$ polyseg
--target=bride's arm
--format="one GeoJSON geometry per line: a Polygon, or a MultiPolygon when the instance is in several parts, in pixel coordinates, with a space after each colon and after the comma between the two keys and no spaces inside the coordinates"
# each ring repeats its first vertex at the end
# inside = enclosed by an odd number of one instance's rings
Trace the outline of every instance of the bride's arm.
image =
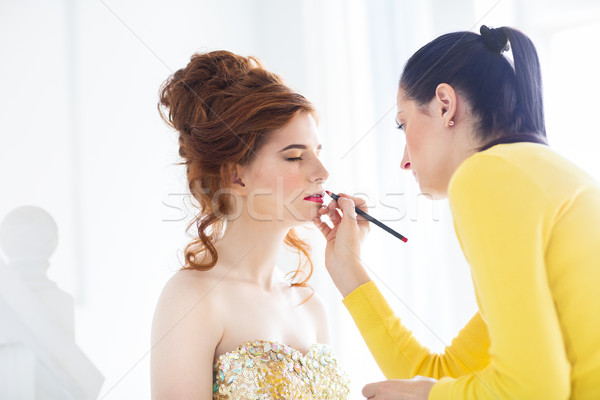
{"type": "Polygon", "coordinates": [[[152,326],[151,375],[152,400],[184,400],[188,399],[201,400],[212,400],[212,371],[215,349],[222,335],[223,330],[218,308],[213,306],[214,301],[210,295],[211,288],[210,281],[195,279],[194,271],[180,271],[173,276],[164,287],[156,307],[152,326]]]}

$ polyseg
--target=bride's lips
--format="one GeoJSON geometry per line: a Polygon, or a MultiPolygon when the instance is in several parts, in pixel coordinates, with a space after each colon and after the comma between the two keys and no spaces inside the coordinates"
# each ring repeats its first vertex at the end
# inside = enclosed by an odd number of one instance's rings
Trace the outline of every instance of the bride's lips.
{"type": "Polygon", "coordinates": [[[322,204],[323,202],[323,195],[321,194],[313,194],[315,195],[311,195],[304,198],[304,200],[309,201],[310,201],[322,204]]]}

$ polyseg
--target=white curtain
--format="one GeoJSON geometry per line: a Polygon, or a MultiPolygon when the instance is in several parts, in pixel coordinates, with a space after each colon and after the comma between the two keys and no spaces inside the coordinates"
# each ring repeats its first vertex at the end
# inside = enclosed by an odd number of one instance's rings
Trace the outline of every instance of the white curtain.
{"type": "MultiPolygon", "coordinates": [[[[403,64],[415,50],[441,33],[459,30],[477,30],[480,25],[516,25],[532,36],[542,58],[547,104],[548,134],[553,145],[600,177],[600,159],[596,156],[599,133],[592,108],[600,88],[594,78],[600,64],[594,51],[600,14],[594,2],[572,1],[566,7],[555,2],[502,0],[416,1],[405,0],[205,1],[178,0],[174,2],[97,0],[28,1],[0,3],[0,55],[0,83],[4,95],[0,99],[0,180],[3,184],[0,216],[21,204],[35,204],[46,208],[58,222],[60,238],[58,249],[51,260],[50,277],[76,297],[76,340],[107,378],[100,399],[149,398],[149,338],[151,317],[162,286],[179,266],[180,251],[190,239],[183,233],[188,217],[184,169],[177,166],[177,137],[161,121],[156,110],[158,86],[170,74],[187,63],[192,52],[225,49],[259,58],[290,85],[314,102],[320,113],[320,131],[324,147],[323,156],[331,174],[327,189],[365,196],[374,215],[410,239],[406,245],[374,226],[363,250],[363,262],[395,310],[418,339],[435,351],[441,351],[476,309],[468,267],[456,241],[447,202],[432,202],[420,195],[411,175],[399,169],[404,137],[394,127],[396,87],[403,64]]],[[[353,380],[352,398],[359,398],[363,384],[382,378],[322,265],[323,241],[311,227],[303,232],[313,246],[316,269],[312,285],[328,304],[332,324],[333,344],[353,380]]],[[[297,258],[282,251],[280,265],[284,271],[294,266],[297,258]]]]}
{"type": "MultiPolygon", "coordinates": [[[[442,12],[451,12],[448,6],[428,2],[384,1],[317,2],[304,2],[305,43],[308,71],[307,87],[304,93],[316,103],[321,114],[320,129],[324,146],[324,157],[331,174],[327,187],[332,190],[358,195],[367,199],[372,214],[410,239],[406,244],[373,225],[362,254],[363,263],[397,313],[423,343],[440,352],[476,310],[468,269],[454,236],[447,202],[433,202],[421,195],[410,173],[401,171],[400,166],[404,143],[402,133],[395,129],[395,102],[398,81],[403,64],[414,51],[441,32],[452,30],[470,30],[475,23],[473,4],[469,0],[454,4],[462,13],[453,13],[454,20],[444,20],[442,12]]],[[[362,386],[370,381],[383,379],[347,312],[341,304],[341,298],[322,269],[316,275],[315,286],[330,306],[334,346],[353,378],[353,396],[359,396],[362,386]]],[[[322,268],[322,241],[314,234],[316,264],[322,268]]]]}

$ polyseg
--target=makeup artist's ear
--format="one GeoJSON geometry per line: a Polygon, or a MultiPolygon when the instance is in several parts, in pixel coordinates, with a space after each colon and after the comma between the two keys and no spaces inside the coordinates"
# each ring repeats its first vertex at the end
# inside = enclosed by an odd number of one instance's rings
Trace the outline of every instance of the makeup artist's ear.
{"type": "Polygon", "coordinates": [[[436,89],[434,102],[435,106],[435,116],[439,116],[442,120],[443,126],[447,128],[453,126],[455,122],[454,120],[457,109],[457,96],[453,87],[446,83],[440,83],[436,89]]]}

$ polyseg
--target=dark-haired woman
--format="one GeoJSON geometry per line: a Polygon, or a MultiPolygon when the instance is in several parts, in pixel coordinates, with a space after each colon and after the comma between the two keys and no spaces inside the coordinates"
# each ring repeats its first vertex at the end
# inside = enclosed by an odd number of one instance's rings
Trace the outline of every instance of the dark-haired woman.
{"type": "Polygon", "coordinates": [[[243,57],[224,51],[193,55],[188,65],[174,73],[161,88],[159,108],[163,117],[179,134],[180,154],[185,161],[189,189],[200,207],[195,221],[198,237],[185,249],[185,265],[166,283],[156,308],[152,330],[151,375],[152,398],[157,400],[210,399],[347,399],[348,381],[330,349],[326,312],[323,305],[307,284],[312,272],[309,248],[294,232],[293,228],[308,223],[315,217],[322,202],[323,184],[329,175],[319,157],[321,147],[315,121],[315,109],[305,98],[289,89],[280,78],[264,69],[255,58],[243,57]],[[307,259],[288,280],[278,271],[276,262],[284,243],[307,259]]]}
{"type": "Polygon", "coordinates": [[[335,230],[318,218],[314,220],[328,241],[325,265],[344,298],[344,302],[388,381],[367,384],[362,391],[367,399],[600,399],[600,226],[600,186],[595,180],[546,145],[539,61],[533,44],[522,32],[506,27],[491,29],[483,26],[478,34],[468,32],[446,33],[424,46],[409,59],[401,76],[397,99],[397,121],[407,138],[401,167],[413,173],[422,191],[436,198],[448,197],[459,241],[470,267],[479,310],[442,354],[434,354],[418,343],[395,315],[359,262],[360,240],[368,231],[367,221],[355,218],[354,205],[364,209],[364,201],[346,196],[319,211],[330,216],[335,230]],[[510,47],[514,61],[505,56],[510,47]],[[419,375],[434,379],[408,379],[419,375]]]}

